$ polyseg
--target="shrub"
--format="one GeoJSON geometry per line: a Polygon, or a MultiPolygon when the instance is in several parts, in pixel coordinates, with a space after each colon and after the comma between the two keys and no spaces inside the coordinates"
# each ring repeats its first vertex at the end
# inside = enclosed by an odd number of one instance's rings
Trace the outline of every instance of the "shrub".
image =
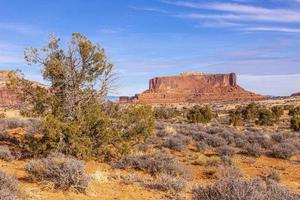
{"type": "Polygon", "coordinates": [[[2,130],[10,129],[21,128],[25,127],[26,125],[25,121],[13,118],[3,118],[5,119],[0,119],[0,126],[2,130]]]}
{"type": "Polygon", "coordinates": [[[52,115],[48,115],[42,120],[41,125],[42,134],[40,138],[35,136],[37,135],[28,133],[22,138],[20,146],[33,155],[48,155],[54,151],[58,151],[65,154],[85,159],[101,157],[108,160],[118,157],[131,151],[132,143],[140,142],[146,139],[153,133],[154,119],[150,106],[132,105],[119,111],[119,115],[113,115],[117,118],[111,118],[104,113],[99,106],[85,108],[85,114],[81,118],[79,123],[75,121],[62,120],[52,115]]]}
{"type": "Polygon", "coordinates": [[[290,125],[291,123],[291,129],[295,131],[300,131],[300,115],[294,115],[291,119],[290,125]]]}
{"type": "Polygon", "coordinates": [[[234,112],[230,112],[229,116],[229,120],[230,124],[232,124],[234,126],[242,126],[243,124],[243,119],[241,114],[233,111],[234,112]]]}
{"type": "Polygon", "coordinates": [[[296,152],[296,149],[294,145],[290,143],[284,142],[285,143],[280,143],[275,145],[275,146],[271,148],[269,155],[270,153],[270,157],[271,156],[275,158],[288,159],[293,156],[296,152]]]}
{"type": "Polygon", "coordinates": [[[114,162],[113,161],[112,166],[116,168],[133,168],[139,170],[143,170],[153,175],[162,174],[160,173],[167,174],[173,176],[188,176],[189,172],[187,168],[181,164],[174,158],[162,152],[157,152],[157,153],[149,155],[142,155],[130,156],[118,162],[114,162]]]}
{"type": "Polygon", "coordinates": [[[18,183],[17,181],[13,176],[9,175],[1,170],[0,171],[0,200],[15,200],[19,199],[18,195],[19,191],[18,187],[18,183]]]}
{"type": "Polygon", "coordinates": [[[202,141],[201,142],[197,142],[196,144],[196,148],[197,152],[199,152],[203,153],[207,147],[206,143],[202,141]]]}
{"type": "Polygon", "coordinates": [[[53,154],[45,158],[31,160],[26,166],[26,170],[31,176],[39,181],[49,181],[54,183],[55,187],[60,189],[67,190],[70,188],[74,188],[77,192],[85,192],[88,186],[90,180],[89,176],[85,172],[84,163],[74,158],[70,157],[60,154],[53,154]]]}
{"type": "Polygon", "coordinates": [[[0,113],[0,119],[4,119],[6,116],[6,114],[4,113],[0,113]]]}
{"type": "Polygon", "coordinates": [[[4,145],[1,145],[0,148],[0,159],[7,161],[11,161],[15,159],[15,158],[11,153],[10,148],[9,150],[8,146],[4,145]]]}
{"type": "Polygon", "coordinates": [[[218,155],[222,157],[226,156],[230,157],[234,155],[236,153],[235,149],[227,145],[223,146],[222,146],[217,149],[217,151],[218,155]]]}
{"type": "Polygon", "coordinates": [[[256,143],[252,144],[249,144],[249,143],[245,145],[243,149],[243,153],[246,155],[252,156],[255,157],[260,157],[262,153],[261,154],[261,149],[260,145],[256,143]]]}
{"type": "Polygon", "coordinates": [[[257,200],[297,200],[300,196],[290,192],[285,188],[281,186],[274,182],[270,182],[265,186],[261,179],[255,179],[245,180],[240,178],[236,179],[228,178],[224,178],[211,185],[194,187],[193,192],[192,200],[231,200],[235,199],[246,200],[250,199],[257,200]]]}
{"type": "Polygon", "coordinates": [[[207,135],[206,139],[205,137],[204,140],[206,143],[207,144],[210,146],[214,147],[218,147],[223,146],[227,144],[226,140],[225,140],[222,138],[215,135],[207,135]]]}
{"type": "Polygon", "coordinates": [[[232,179],[224,178],[211,185],[205,187],[201,186],[199,186],[193,189],[193,200],[218,200],[225,199],[229,200],[238,199],[244,200],[249,199],[259,199],[262,197],[260,193],[262,189],[261,183],[258,179],[248,180],[236,179],[232,179]]]}
{"type": "Polygon", "coordinates": [[[154,115],[156,119],[163,119],[167,120],[168,119],[172,119],[176,117],[181,115],[180,111],[175,107],[176,108],[170,107],[163,106],[159,107],[156,107],[153,112],[154,112],[154,115]]]}
{"type": "Polygon", "coordinates": [[[179,192],[183,190],[186,186],[186,181],[183,179],[177,177],[173,177],[169,175],[163,174],[161,174],[157,180],[151,181],[146,184],[146,187],[157,190],[166,191],[172,190],[176,192],[179,192]]]}
{"type": "Polygon", "coordinates": [[[191,138],[180,134],[174,136],[172,136],[166,139],[166,140],[163,144],[163,146],[173,150],[180,151],[182,151],[186,146],[187,145],[191,142],[191,138]]]}
{"type": "Polygon", "coordinates": [[[259,125],[273,126],[275,121],[276,121],[274,113],[268,109],[261,109],[258,114],[258,120],[255,122],[259,125]]]}
{"type": "Polygon", "coordinates": [[[277,122],[284,113],[284,108],[281,106],[273,106],[271,109],[275,117],[275,119],[277,122]]]}
{"type": "Polygon", "coordinates": [[[210,122],[213,117],[213,114],[211,110],[208,106],[203,107],[196,105],[188,111],[187,115],[187,119],[192,123],[206,123],[210,122]]]}
{"type": "Polygon", "coordinates": [[[249,104],[244,108],[242,110],[243,118],[247,120],[253,120],[257,118],[259,109],[260,107],[259,105],[253,102],[249,104]]]}
{"type": "Polygon", "coordinates": [[[278,182],[280,181],[280,177],[278,173],[274,170],[272,170],[274,169],[270,170],[266,176],[264,176],[264,179],[268,182],[273,181],[278,182]]]}
{"type": "Polygon", "coordinates": [[[294,107],[289,110],[289,115],[291,116],[300,115],[300,106],[296,107],[294,107]]]}

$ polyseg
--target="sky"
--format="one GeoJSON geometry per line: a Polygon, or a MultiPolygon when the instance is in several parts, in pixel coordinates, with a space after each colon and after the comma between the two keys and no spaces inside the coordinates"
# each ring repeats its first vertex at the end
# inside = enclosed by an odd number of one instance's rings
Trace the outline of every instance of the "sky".
{"type": "Polygon", "coordinates": [[[40,66],[28,66],[24,60],[24,47],[42,47],[47,44],[49,33],[56,34],[66,44],[73,32],[80,32],[105,49],[110,62],[113,63],[117,74],[116,89],[111,95],[133,95],[141,92],[148,88],[148,79],[159,76],[175,75],[184,72],[224,73],[234,72],[238,73],[238,83],[248,90],[267,95],[289,95],[294,92],[300,92],[300,0],[155,0],[53,0],[49,1],[33,0],[0,0],[0,70],[13,69],[21,69],[27,78],[38,81],[42,81],[40,66]]]}

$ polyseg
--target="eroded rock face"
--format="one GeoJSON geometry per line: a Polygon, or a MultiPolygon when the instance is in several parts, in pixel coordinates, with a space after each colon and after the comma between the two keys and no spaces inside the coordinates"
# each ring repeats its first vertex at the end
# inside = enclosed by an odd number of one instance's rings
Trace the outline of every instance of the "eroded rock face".
{"type": "Polygon", "coordinates": [[[163,103],[191,103],[209,101],[237,100],[260,100],[265,99],[265,97],[248,91],[237,85],[237,77],[235,73],[225,74],[214,74],[192,73],[186,73],[178,76],[162,77],[153,78],[149,82],[149,89],[140,94],[133,97],[121,97],[119,102],[128,102],[137,101],[143,103],[163,103]]]}
{"type": "Polygon", "coordinates": [[[17,94],[11,90],[8,89],[7,84],[9,80],[8,75],[10,71],[0,71],[0,106],[13,106],[18,105],[21,103],[19,99],[17,98],[17,94]]]}
{"type": "Polygon", "coordinates": [[[295,97],[296,97],[300,96],[300,91],[299,93],[295,93],[290,96],[295,97]]]}

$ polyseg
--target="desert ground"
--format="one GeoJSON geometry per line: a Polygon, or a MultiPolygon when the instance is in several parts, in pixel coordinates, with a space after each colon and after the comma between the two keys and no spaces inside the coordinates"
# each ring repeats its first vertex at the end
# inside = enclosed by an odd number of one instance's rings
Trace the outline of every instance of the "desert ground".
{"type": "MultiPolygon", "coordinates": [[[[59,200],[68,199],[72,200],[81,199],[133,200],[144,199],[196,199],[193,195],[193,189],[199,185],[204,186],[215,183],[228,173],[240,176],[247,180],[258,178],[267,182],[271,180],[295,194],[300,194],[300,133],[290,130],[288,110],[285,110],[278,123],[271,126],[258,125],[250,122],[243,125],[234,127],[228,123],[228,111],[240,106],[245,106],[251,102],[212,102],[208,104],[218,116],[206,124],[188,122],[179,116],[169,119],[156,119],[154,134],[143,143],[134,145],[133,150],[130,154],[117,160],[104,161],[100,160],[91,160],[85,161],[85,169],[90,178],[88,189],[83,193],[71,189],[65,190],[58,189],[49,181],[37,181],[25,170],[30,158],[22,158],[17,156],[11,160],[6,159],[1,155],[0,165],[2,170],[18,179],[18,193],[22,199],[55,199],[59,200]],[[270,155],[273,147],[283,142],[288,143],[293,141],[296,150],[287,156],[270,155]],[[251,147],[258,145],[257,149],[251,147]],[[246,147],[248,142],[250,146],[246,147]]],[[[255,103],[268,108],[275,106],[300,106],[300,98],[295,97],[291,98],[279,98],[260,101],[255,103]]],[[[21,121],[27,119],[20,116],[18,110],[9,108],[1,108],[6,117],[2,119],[2,126],[5,121],[12,119],[21,121]]],[[[16,138],[21,137],[26,131],[21,127],[12,127],[3,131],[2,135],[7,134],[11,137],[16,138]]],[[[14,153],[15,146],[12,141],[1,138],[1,146],[6,145],[14,153]]],[[[190,109],[194,104],[167,105],[179,109],[190,109]]]]}

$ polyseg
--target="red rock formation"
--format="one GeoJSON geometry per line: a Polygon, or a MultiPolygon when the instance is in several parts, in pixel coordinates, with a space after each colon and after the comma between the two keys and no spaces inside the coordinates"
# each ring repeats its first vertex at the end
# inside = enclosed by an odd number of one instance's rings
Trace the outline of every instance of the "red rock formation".
{"type": "Polygon", "coordinates": [[[300,91],[299,93],[295,93],[290,96],[295,97],[300,96],[300,91]]]}
{"type": "Polygon", "coordinates": [[[21,102],[18,100],[17,95],[17,94],[7,88],[7,84],[9,80],[8,75],[10,71],[0,71],[0,106],[10,106],[19,105],[21,102]]]}
{"type": "Polygon", "coordinates": [[[189,103],[209,101],[237,100],[258,100],[265,99],[265,97],[245,90],[237,85],[237,77],[235,73],[227,74],[213,74],[191,73],[187,73],[177,76],[163,77],[159,77],[149,80],[149,89],[142,93],[137,95],[134,97],[129,97],[126,101],[126,98],[122,97],[120,102],[136,101],[144,103],[184,103],[189,102],[189,103]]]}

